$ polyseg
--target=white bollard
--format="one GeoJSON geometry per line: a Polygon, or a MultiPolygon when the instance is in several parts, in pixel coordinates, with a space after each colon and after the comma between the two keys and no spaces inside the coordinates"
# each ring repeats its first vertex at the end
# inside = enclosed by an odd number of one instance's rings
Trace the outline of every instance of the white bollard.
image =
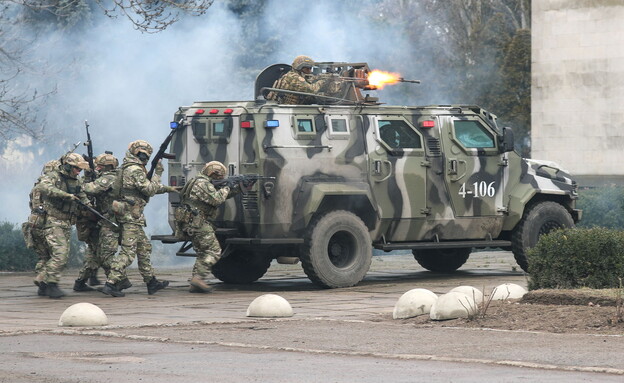
{"type": "Polygon", "coordinates": [[[438,298],[436,294],[429,290],[420,288],[416,288],[405,292],[398,300],[394,307],[393,314],[393,319],[404,319],[430,313],[431,306],[436,302],[438,298]]]}
{"type": "Polygon", "coordinates": [[[493,290],[492,296],[492,300],[498,300],[519,299],[523,297],[528,291],[522,287],[516,284],[510,283],[506,283],[498,286],[493,290]]]}
{"type": "Polygon", "coordinates": [[[287,300],[280,296],[275,294],[265,294],[254,299],[248,307],[246,317],[289,317],[293,316],[293,311],[291,306],[287,300]]]}
{"type": "Polygon", "coordinates": [[[477,306],[473,298],[461,292],[450,292],[440,296],[433,306],[431,307],[430,316],[431,320],[444,320],[462,318],[468,317],[477,313],[477,306]]]}
{"type": "Polygon", "coordinates": [[[108,325],[108,319],[105,313],[96,305],[84,302],[82,303],[77,303],[67,308],[62,314],[59,320],[58,326],[65,327],[80,327],[103,326],[108,325]]]}
{"type": "Polygon", "coordinates": [[[481,304],[483,301],[483,292],[480,290],[474,287],[470,286],[459,286],[450,290],[449,292],[461,292],[473,298],[477,304],[481,304]]]}

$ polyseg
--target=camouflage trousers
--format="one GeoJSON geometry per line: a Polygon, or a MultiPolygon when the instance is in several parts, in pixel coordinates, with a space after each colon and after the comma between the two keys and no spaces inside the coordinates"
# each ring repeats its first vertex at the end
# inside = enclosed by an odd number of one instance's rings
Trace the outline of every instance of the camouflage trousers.
{"type": "Polygon", "coordinates": [[[97,273],[97,270],[101,264],[96,253],[99,231],[97,225],[90,222],[82,223],[76,224],[79,240],[83,241],[87,246],[82,268],[80,269],[78,279],[84,280],[97,273]]]}
{"type": "MultiPolygon", "coordinates": [[[[86,279],[97,273],[97,269],[102,267],[107,277],[110,274],[111,264],[114,260],[119,244],[120,233],[114,231],[110,225],[105,223],[100,223],[100,225],[93,231],[86,242],[88,245],[84,263],[79,273],[79,279],[86,279]]],[[[124,277],[126,275],[124,270],[124,277]]]]}
{"type": "Polygon", "coordinates": [[[154,271],[151,262],[151,258],[152,246],[141,225],[128,223],[124,223],[120,225],[121,227],[121,241],[120,239],[121,248],[119,254],[115,256],[110,264],[110,272],[108,278],[108,283],[116,283],[125,278],[126,278],[126,268],[131,265],[135,257],[137,257],[139,271],[145,282],[149,282],[154,276],[154,271]]]}
{"type": "Polygon", "coordinates": [[[197,255],[197,257],[193,269],[193,276],[198,276],[205,278],[210,272],[213,265],[217,263],[221,256],[222,250],[215,234],[214,227],[209,223],[203,223],[200,227],[193,230],[189,233],[192,242],[193,248],[197,255]]]}
{"type": "Polygon", "coordinates": [[[67,263],[69,256],[70,246],[71,224],[69,220],[62,220],[51,217],[48,217],[46,225],[42,231],[45,245],[49,253],[49,258],[43,263],[38,279],[42,280],[47,283],[59,283],[61,274],[67,263]]]}
{"type": "Polygon", "coordinates": [[[33,250],[37,253],[38,257],[38,261],[35,266],[35,271],[38,275],[42,272],[46,263],[51,257],[49,251],[48,247],[46,245],[44,230],[42,229],[32,229],[32,234],[34,245],[33,250]]]}

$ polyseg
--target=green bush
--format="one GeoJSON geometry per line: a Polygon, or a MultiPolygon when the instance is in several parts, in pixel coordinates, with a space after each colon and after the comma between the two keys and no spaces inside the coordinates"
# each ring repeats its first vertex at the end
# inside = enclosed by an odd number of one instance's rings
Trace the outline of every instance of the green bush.
{"type": "Polygon", "coordinates": [[[624,187],[607,187],[580,190],[577,205],[578,208],[583,210],[583,217],[577,226],[586,228],[599,227],[624,230],[624,187]]]}
{"type": "MultiPolygon", "coordinates": [[[[21,229],[21,225],[5,222],[0,223],[0,271],[30,271],[34,270],[35,265],[38,260],[38,256],[33,250],[26,248],[21,229]]],[[[68,262],[67,267],[74,268],[81,266],[84,258],[85,247],[84,243],[78,241],[74,228],[72,231],[70,246],[70,256],[68,262]]]]}
{"type": "Polygon", "coordinates": [[[38,258],[35,252],[26,248],[24,240],[22,235],[21,228],[17,228],[17,226],[8,222],[2,222],[0,225],[0,270],[5,271],[20,271],[33,270],[38,258]]]}
{"type": "Polygon", "coordinates": [[[528,251],[527,255],[530,277],[528,285],[529,290],[544,288],[559,288],[564,289],[584,287],[593,288],[620,288],[620,278],[624,278],[624,232],[601,228],[575,228],[555,231],[541,237],[536,246],[528,251]]]}

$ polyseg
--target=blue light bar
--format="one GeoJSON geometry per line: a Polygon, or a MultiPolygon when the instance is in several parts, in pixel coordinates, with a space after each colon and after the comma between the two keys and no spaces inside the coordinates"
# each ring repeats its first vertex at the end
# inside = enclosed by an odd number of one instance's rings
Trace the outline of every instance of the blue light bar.
{"type": "Polygon", "coordinates": [[[173,129],[177,129],[179,127],[179,123],[175,121],[171,121],[173,122],[170,122],[170,128],[173,129]]]}
{"type": "Polygon", "coordinates": [[[279,120],[266,120],[264,123],[264,127],[267,128],[274,128],[279,127],[279,120]]]}

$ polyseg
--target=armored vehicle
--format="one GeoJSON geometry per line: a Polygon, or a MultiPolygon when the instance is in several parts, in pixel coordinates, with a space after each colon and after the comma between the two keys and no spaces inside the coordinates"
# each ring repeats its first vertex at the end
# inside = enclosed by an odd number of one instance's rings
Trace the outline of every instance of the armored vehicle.
{"type": "MultiPolygon", "coordinates": [[[[265,69],[256,79],[255,100],[198,102],[177,109],[172,126],[176,131],[169,147],[177,158],[168,162],[169,185],[180,186],[198,173],[207,162],[217,160],[226,165],[230,175],[259,175],[276,179],[261,179],[222,206],[216,223],[216,232],[224,250],[221,260],[213,267],[213,276],[227,283],[251,283],[266,274],[273,258],[279,262],[300,260],[306,275],[318,285],[330,288],[353,286],[363,279],[370,267],[373,248],[389,251],[409,248],[422,268],[437,272],[453,272],[464,264],[474,248],[496,248],[511,249],[519,266],[528,271],[526,251],[537,243],[539,236],[556,228],[571,227],[581,218],[581,211],[576,209],[577,185],[570,175],[555,163],[522,158],[513,149],[513,131],[509,128],[498,128],[496,116],[476,105],[393,106],[380,104],[377,99],[361,93],[372,86],[364,81],[369,70],[364,63],[318,63],[319,76],[329,76],[339,81],[331,95],[305,95],[313,98],[310,105],[283,105],[265,98],[275,80],[291,67],[285,64],[274,65],[265,69]]],[[[174,228],[173,213],[179,202],[179,195],[169,194],[169,222],[174,228]]],[[[152,238],[168,243],[182,242],[172,235],[159,235],[152,238]]],[[[187,255],[192,245],[184,241],[177,255],[187,255]]]]}

